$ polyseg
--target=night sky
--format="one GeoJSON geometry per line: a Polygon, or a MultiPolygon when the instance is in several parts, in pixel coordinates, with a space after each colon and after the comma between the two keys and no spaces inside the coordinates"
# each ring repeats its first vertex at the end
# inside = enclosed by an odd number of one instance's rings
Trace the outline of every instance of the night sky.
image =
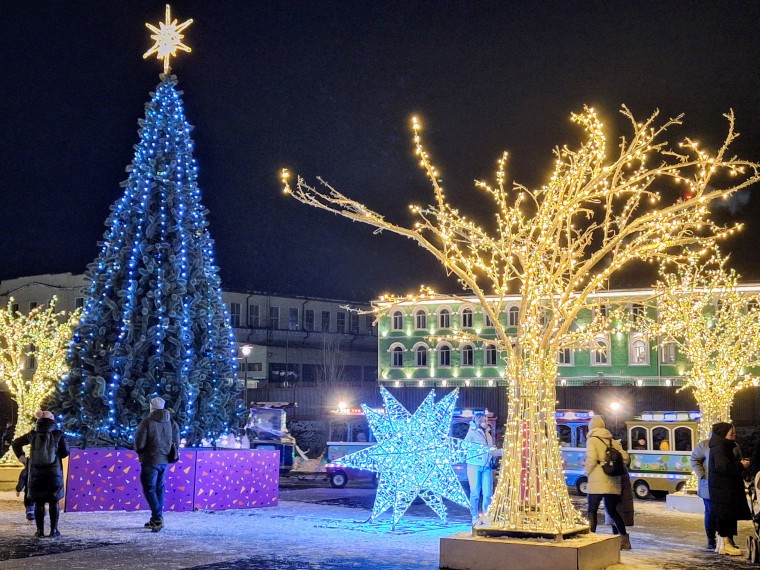
{"type": "MultiPolygon", "coordinates": [[[[318,175],[397,222],[409,222],[408,203],[425,201],[430,190],[413,157],[408,118],[417,113],[424,123],[427,148],[440,169],[451,200],[477,217],[488,205],[473,189],[472,179],[492,178],[496,159],[508,149],[513,179],[538,186],[552,169],[552,148],[581,140],[568,115],[588,104],[596,107],[615,136],[627,133],[617,111],[623,103],[642,119],[658,108],[664,117],[685,113],[685,125],[671,140],[690,135],[712,148],[721,141],[727,124],[721,115],[733,107],[741,136],[733,148],[743,158],[760,161],[760,2],[573,2],[245,1],[173,1],[172,14],[181,21],[194,18],[184,40],[194,50],[173,60],[195,141],[201,188],[225,288],[368,301],[383,292],[407,293],[425,282],[441,290],[457,290],[430,256],[408,241],[297,203],[282,194],[277,175],[283,166],[312,180],[318,175]]],[[[144,23],[163,21],[165,6],[159,1],[78,2],[14,0],[3,4],[0,79],[0,197],[0,280],[30,274],[83,271],[97,253],[109,207],[120,195],[137,139],[137,121],[159,79],[161,62],[141,59],[152,43],[144,23]]],[[[748,231],[726,245],[744,279],[760,279],[756,253],[760,230],[760,186],[735,199],[714,217],[746,222],[748,231]]]]}

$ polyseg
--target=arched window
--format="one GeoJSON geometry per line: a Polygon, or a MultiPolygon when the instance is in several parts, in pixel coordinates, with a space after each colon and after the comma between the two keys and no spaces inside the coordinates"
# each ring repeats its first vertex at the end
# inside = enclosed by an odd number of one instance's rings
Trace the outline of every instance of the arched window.
{"type": "Polygon", "coordinates": [[[444,308],[440,310],[439,315],[439,328],[446,329],[450,328],[450,311],[444,308]]]}
{"type": "Polygon", "coordinates": [[[392,330],[403,330],[403,311],[395,311],[392,315],[392,330]]]}
{"type": "Polygon", "coordinates": [[[415,367],[427,367],[427,354],[428,350],[427,346],[423,345],[418,345],[415,349],[415,367]]]}
{"type": "Polygon", "coordinates": [[[484,313],[484,326],[488,328],[492,327],[494,326],[493,321],[492,321],[490,316],[486,313],[484,313]]]}
{"type": "Polygon", "coordinates": [[[474,357],[473,348],[471,345],[465,345],[461,347],[461,365],[464,366],[469,366],[467,367],[473,366],[474,361],[474,357]]]}
{"type": "Polygon", "coordinates": [[[451,350],[450,346],[446,345],[441,345],[438,349],[438,362],[439,366],[444,367],[449,367],[451,364],[451,350]]]}
{"type": "Polygon", "coordinates": [[[663,426],[657,426],[652,429],[652,441],[654,450],[667,451],[671,449],[670,444],[670,429],[663,426]]]}
{"type": "Polygon", "coordinates": [[[676,362],[677,347],[676,343],[672,342],[667,342],[661,346],[660,352],[662,364],[675,364],[676,362]]]}
{"type": "Polygon", "coordinates": [[[473,311],[469,308],[465,308],[462,312],[461,316],[462,318],[462,328],[473,328],[473,311]]]}
{"type": "Polygon", "coordinates": [[[519,322],[519,308],[516,306],[514,306],[509,309],[508,314],[508,326],[513,327],[518,326],[519,322]]]}
{"type": "Polygon", "coordinates": [[[674,431],[675,445],[675,451],[692,451],[693,431],[689,426],[676,427],[674,431]]]}
{"type": "Polygon", "coordinates": [[[630,341],[629,352],[629,363],[632,365],[647,365],[649,362],[649,356],[648,343],[641,337],[635,337],[630,341]]]}
{"type": "Polygon", "coordinates": [[[558,366],[573,366],[573,352],[572,348],[568,347],[564,347],[559,350],[558,357],[558,366]]]}
{"type": "Polygon", "coordinates": [[[645,450],[649,449],[648,434],[646,428],[641,426],[635,426],[630,429],[629,438],[629,445],[631,450],[645,450]]]}
{"type": "Polygon", "coordinates": [[[423,330],[427,328],[427,315],[426,311],[422,310],[418,310],[415,314],[415,328],[418,330],[423,330]]]}
{"type": "Polygon", "coordinates": [[[403,357],[404,349],[400,346],[396,346],[391,350],[392,358],[392,367],[397,368],[403,367],[403,357]]]}
{"type": "Polygon", "coordinates": [[[497,362],[497,352],[495,344],[489,344],[485,346],[485,357],[484,361],[486,366],[495,366],[497,362]]]}
{"type": "Polygon", "coordinates": [[[597,337],[593,343],[593,347],[591,351],[591,361],[592,365],[609,365],[609,344],[605,337],[597,337]]]}

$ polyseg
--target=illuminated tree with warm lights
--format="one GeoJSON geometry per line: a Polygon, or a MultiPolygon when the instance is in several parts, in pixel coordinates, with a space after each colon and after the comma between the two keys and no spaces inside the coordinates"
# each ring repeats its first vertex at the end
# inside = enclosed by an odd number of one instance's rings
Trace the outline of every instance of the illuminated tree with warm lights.
{"type": "Polygon", "coordinates": [[[699,439],[706,439],[712,425],[717,422],[728,422],[735,394],[742,388],[758,381],[745,371],[754,364],[760,350],[760,295],[742,288],[735,272],[726,268],[724,260],[717,259],[707,265],[694,256],[674,272],[663,272],[655,290],[658,317],[653,329],[663,343],[672,342],[688,361],[690,366],[684,377],[684,389],[691,388],[700,410],[699,439]]]}
{"type": "MultiPolygon", "coordinates": [[[[18,419],[15,430],[16,435],[26,433],[33,428],[36,411],[40,410],[46,399],[51,396],[60,379],[69,370],[66,361],[66,352],[72,336],[72,329],[79,318],[79,311],[69,314],[54,311],[57,301],[55,296],[50,304],[34,308],[27,315],[13,310],[13,299],[10,299],[6,309],[0,309],[0,364],[3,379],[18,407],[18,419]],[[28,366],[30,361],[34,362],[33,369],[28,366]]],[[[3,458],[3,462],[13,461],[15,457],[10,452],[3,458]]]]}
{"type": "Polygon", "coordinates": [[[320,178],[320,186],[309,185],[301,176],[293,187],[283,170],[284,191],[304,203],[410,238],[441,262],[466,290],[476,296],[495,327],[497,348],[505,355],[509,402],[501,476],[488,513],[492,528],[517,533],[568,534],[585,528],[585,521],[572,505],[565,483],[556,432],[555,411],[558,350],[588,344],[610,324],[598,315],[584,328],[575,324],[579,313],[593,306],[592,296],[607,287],[611,275],[635,260],[679,260],[685,246],[710,243],[735,229],[720,227],[708,219],[708,207],[714,199],[724,198],[760,179],[760,165],[727,157],[727,149],[736,136],[733,115],[728,115],[728,135],[715,154],[700,149],[690,138],[673,150],[662,138],[668,129],[680,124],[680,117],[657,124],[657,113],[639,123],[626,108],[622,108],[634,131],[630,139],[622,138],[616,152],[608,150],[602,124],[592,108],[571,118],[585,130],[586,138],[578,149],[557,148],[554,171],[547,184],[534,189],[518,184],[507,187],[506,154],[499,160],[495,185],[477,181],[476,185],[494,200],[493,227],[474,222],[449,203],[440,181],[441,176],[422,146],[419,122],[413,120],[416,154],[432,186],[434,198],[432,205],[410,207],[417,220],[409,227],[393,223],[366,206],[345,196],[320,178]],[[517,289],[521,297],[520,321],[515,336],[508,335],[499,317],[505,308],[504,296],[517,289]],[[681,199],[685,189],[692,198],[681,199]]]}

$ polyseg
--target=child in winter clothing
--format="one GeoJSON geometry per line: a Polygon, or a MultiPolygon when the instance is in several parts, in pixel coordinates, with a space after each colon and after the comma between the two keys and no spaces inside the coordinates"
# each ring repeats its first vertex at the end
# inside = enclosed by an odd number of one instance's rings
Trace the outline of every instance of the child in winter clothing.
{"type": "Polygon", "coordinates": [[[27,490],[28,484],[28,467],[25,465],[21,472],[15,489],[17,497],[23,492],[24,494],[24,503],[26,514],[26,520],[30,521],[34,520],[34,503],[29,499],[27,490]]]}

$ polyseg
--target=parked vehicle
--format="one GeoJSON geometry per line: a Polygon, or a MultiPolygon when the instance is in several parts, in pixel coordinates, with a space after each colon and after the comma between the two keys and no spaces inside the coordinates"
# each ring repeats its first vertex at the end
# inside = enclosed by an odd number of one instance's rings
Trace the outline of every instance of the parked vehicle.
{"type": "Polygon", "coordinates": [[[249,408],[248,420],[245,426],[245,433],[250,449],[275,450],[280,451],[280,471],[282,475],[289,472],[293,465],[295,441],[286,428],[286,409],[296,405],[288,402],[256,402],[249,408]]]}

